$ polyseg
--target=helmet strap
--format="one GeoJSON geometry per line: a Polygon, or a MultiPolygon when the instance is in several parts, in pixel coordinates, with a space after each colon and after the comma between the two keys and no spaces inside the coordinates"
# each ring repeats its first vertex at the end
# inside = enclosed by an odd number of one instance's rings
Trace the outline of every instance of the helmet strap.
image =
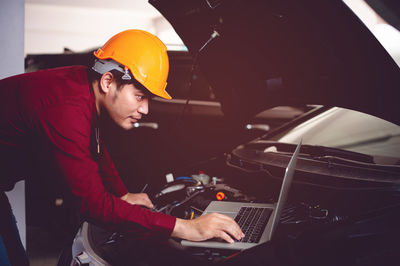
{"type": "Polygon", "coordinates": [[[103,74],[112,70],[116,70],[124,74],[122,77],[123,80],[131,80],[132,78],[130,74],[129,75],[129,70],[128,68],[121,65],[115,61],[111,59],[104,59],[106,60],[100,59],[96,59],[94,64],[92,68],[94,71],[100,74],[103,74]]]}

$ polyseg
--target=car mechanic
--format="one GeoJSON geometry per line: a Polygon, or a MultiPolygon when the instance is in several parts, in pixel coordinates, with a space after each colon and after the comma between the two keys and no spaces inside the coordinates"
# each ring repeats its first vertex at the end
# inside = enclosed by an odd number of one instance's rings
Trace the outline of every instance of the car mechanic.
{"type": "Polygon", "coordinates": [[[166,46],[156,36],[141,30],[126,30],[115,35],[94,53],[96,60],[92,67],[74,66],[51,69],[13,76],[0,81],[2,92],[0,108],[0,147],[2,176],[0,180],[0,256],[1,262],[13,265],[28,265],[29,261],[20,240],[14,217],[5,192],[11,190],[18,181],[29,177],[30,171],[36,167],[31,160],[38,148],[44,150],[55,165],[74,196],[79,199],[80,213],[88,220],[110,229],[133,233],[147,230],[167,238],[171,236],[178,238],[199,241],[217,237],[229,242],[241,239],[244,235],[234,220],[226,215],[212,214],[189,220],[185,220],[160,213],[152,212],[153,204],[146,193],[128,193],[100,137],[98,118],[102,112],[107,112],[114,122],[124,129],[128,130],[149,111],[149,98],[154,95],[167,99],[172,99],[165,89],[169,68],[166,46]]]}

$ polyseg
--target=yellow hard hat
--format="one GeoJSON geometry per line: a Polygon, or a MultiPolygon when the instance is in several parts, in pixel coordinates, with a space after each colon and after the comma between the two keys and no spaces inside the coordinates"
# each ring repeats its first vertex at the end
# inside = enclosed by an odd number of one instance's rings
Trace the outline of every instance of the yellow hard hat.
{"type": "Polygon", "coordinates": [[[166,99],[171,99],[171,97],[166,91],[167,80],[169,69],[169,63],[166,46],[162,42],[162,41],[152,34],[143,30],[131,29],[119,33],[115,35],[110,39],[100,48],[93,54],[100,60],[112,59],[125,67],[125,73],[129,69],[136,80],[152,93],[166,99]]]}

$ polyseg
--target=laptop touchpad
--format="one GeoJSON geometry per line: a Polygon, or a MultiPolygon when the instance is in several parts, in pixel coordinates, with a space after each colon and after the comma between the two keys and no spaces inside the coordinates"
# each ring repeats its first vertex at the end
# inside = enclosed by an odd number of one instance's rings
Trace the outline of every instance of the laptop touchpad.
{"type": "Polygon", "coordinates": [[[237,213],[233,212],[224,212],[218,211],[218,213],[228,216],[234,219],[236,217],[237,213]]]}

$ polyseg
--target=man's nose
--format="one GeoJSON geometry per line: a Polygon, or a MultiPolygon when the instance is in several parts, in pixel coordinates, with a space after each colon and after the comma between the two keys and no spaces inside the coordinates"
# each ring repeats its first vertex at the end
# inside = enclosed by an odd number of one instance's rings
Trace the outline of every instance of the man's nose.
{"type": "Polygon", "coordinates": [[[149,110],[149,101],[150,100],[146,99],[145,100],[141,102],[141,104],[138,109],[139,113],[144,114],[144,115],[148,114],[149,110]]]}

